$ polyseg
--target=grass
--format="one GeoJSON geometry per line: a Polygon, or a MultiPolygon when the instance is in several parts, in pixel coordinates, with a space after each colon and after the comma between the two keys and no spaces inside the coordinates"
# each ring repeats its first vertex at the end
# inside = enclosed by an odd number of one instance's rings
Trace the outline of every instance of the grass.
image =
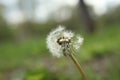
{"type": "Polygon", "coordinates": [[[83,57],[79,57],[84,60],[88,60],[94,57],[101,57],[114,52],[114,53],[118,53],[120,49],[120,36],[119,38],[120,33],[119,30],[120,30],[119,26],[114,26],[116,27],[111,27],[96,33],[96,34],[89,36],[90,35],[85,36],[85,39],[84,44],[81,48],[80,52],[80,56],[81,56],[83,57]]]}
{"type": "Polygon", "coordinates": [[[24,63],[24,61],[38,55],[47,55],[43,53],[46,53],[47,51],[45,44],[45,40],[43,39],[30,39],[32,40],[28,40],[23,43],[19,44],[18,42],[18,44],[14,43],[10,43],[10,42],[2,44],[1,46],[0,44],[0,64],[3,64],[1,65],[0,66],[0,68],[11,67],[15,66],[19,64],[24,63]]]}

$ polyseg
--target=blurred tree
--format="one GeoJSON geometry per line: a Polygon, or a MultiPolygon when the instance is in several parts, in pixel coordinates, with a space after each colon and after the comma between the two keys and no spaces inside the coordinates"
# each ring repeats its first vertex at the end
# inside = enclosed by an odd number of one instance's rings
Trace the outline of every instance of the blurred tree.
{"type": "Polygon", "coordinates": [[[81,12],[81,13],[83,17],[86,28],[86,31],[89,33],[93,33],[95,30],[95,26],[94,21],[92,17],[89,12],[88,8],[84,0],[79,0],[79,5],[81,12]]]}
{"type": "Polygon", "coordinates": [[[36,0],[19,0],[18,3],[18,7],[20,10],[25,16],[24,16],[26,20],[32,21],[30,20],[32,20],[33,22],[35,9],[37,5],[36,0]]]}
{"type": "Polygon", "coordinates": [[[17,29],[16,40],[16,41],[21,42],[29,38],[30,36],[35,34],[37,30],[36,27],[36,23],[34,23],[35,14],[34,16],[35,12],[35,9],[37,4],[36,1],[37,0],[18,0],[17,6],[18,8],[24,16],[24,22],[19,25],[17,29]]]}
{"type": "Polygon", "coordinates": [[[11,29],[9,28],[11,27],[8,27],[7,23],[3,17],[3,13],[5,9],[6,8],[2,5],[0,5],[0,41],[9,40],[13,38],[13,34],[11,29]]]}
{"type": "Polygon", "coordinates": [[[108,26],[112,25],[119,24],[120,18],[120,6],[119,6],[109,9],[109,11],[101,17],[101,21],[105,24],[104,25],[108,26]]]}

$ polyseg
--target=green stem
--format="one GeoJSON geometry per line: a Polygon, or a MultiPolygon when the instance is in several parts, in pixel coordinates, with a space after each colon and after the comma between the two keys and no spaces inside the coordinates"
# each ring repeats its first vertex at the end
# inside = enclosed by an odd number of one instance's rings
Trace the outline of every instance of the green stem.
{"type": "Polygon", "coordinates": [[[78,69],[79,71],[82,76],[83,80],[87,80],[87,79],[84,72],[81,67],[81,66],[73,54],[69,54],[69,56],[72,60],[78,69]]]}

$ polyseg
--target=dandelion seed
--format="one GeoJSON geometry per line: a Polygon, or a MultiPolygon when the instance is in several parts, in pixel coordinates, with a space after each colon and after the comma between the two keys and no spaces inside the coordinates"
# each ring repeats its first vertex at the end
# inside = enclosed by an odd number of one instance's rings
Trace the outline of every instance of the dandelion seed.
{"type": "Polygon", "coordinates": [[[53,56],[55,56],[59,57],[63,55],[63,51],[68,50],[66,49],[70,47],[71,44],[73,47],[74,48],[77,50],[79,49],[81,44],[82,44],[83,40],[83,38],[79,36],[75,36],[73,32],[71,31],[66,30],[64,26],[58,26],[57,28],[50,32],[48,36],[47,37],[47,46],[50,51],[51,52],[53,56]],[[61,44],[57,42],[60,41],[62,41],[63,39],[63,43],[65,40],[67,43],[67,40],[71,42],[68,43],[59,45],[61,44]],[[76,40],[74,40],[75,37],[76,40]]]}
{"type": "Polygon", "coordinates": [[[76,36],[76,41],[74,41],[73,47],[78,50],[82,44],[84,39],[79,36],[76,36]]]}

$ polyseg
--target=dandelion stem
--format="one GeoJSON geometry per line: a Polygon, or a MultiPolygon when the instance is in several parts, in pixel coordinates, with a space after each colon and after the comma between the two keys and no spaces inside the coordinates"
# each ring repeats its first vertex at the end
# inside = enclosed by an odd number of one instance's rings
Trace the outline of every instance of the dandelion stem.
{"type": "Polygon", "coordinates": [[[83,80],[87,80],[86,76],[83,70],[82,69],[80,64],[77,60],[73,54],[69,54],[69,56],[72,60],[78,69],[79,71],[82,76],[83,80]]]}

